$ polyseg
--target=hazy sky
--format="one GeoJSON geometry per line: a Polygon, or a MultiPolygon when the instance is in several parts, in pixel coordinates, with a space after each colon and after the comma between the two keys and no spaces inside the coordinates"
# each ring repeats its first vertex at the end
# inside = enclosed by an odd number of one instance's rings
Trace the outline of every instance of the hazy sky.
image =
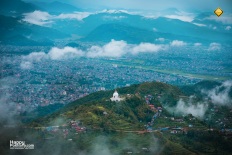
{"type": "MultiPolygon", "coordinates": [[[[64,0],[56,0],[61,2],[74,4],[76,6],[82,8],[108,8],[116,8],[133,9],[154,10],[160,10],[168,8],[174,7],[181,10],[196,10],[209,12],[214,11],[217,7],[221,7],[224,11],[225,12],[232,12],[232,0],[64,0]]],[[[41,0],[39,1],[50,2],[55,1],[53,0],[41,0]]],[[[27,1],[35,1],[33,0],[24,0],[27,1]]]]}

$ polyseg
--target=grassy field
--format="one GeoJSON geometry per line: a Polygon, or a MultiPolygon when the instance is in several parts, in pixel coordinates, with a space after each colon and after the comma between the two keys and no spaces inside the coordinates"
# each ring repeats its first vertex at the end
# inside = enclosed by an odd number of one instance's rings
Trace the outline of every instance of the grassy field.
{"type": "MultiPolygon", "coordinates": [[[[138,65],[128,64],[130,63],[126,64],[116,63],[118,66],[122,66],[133,67],[135,68],[147,70],[156,72],[161,73],[169,74],[174,75],[178,75],[189,78],[195,78],[205,80],[215,80],[213,81],[217,80],[221,81],[222,80],[226,80],[231,79],[231,77],[217,76],[206,75],[198,74],[186,73],[182,71],[178,70],[169,70],[159,69],[154,66],[146,66],[138,65]]],[[[141,64],[143,63],[141,62],[140,62],[141,64]]]]}

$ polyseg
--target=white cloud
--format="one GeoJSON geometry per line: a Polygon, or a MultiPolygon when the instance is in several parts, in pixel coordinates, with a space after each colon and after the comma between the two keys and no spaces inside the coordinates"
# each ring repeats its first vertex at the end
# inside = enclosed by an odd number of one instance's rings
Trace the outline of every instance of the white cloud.
{"type": "MultiPolygon", "coordinates": [[[[93,14],[103,13],[114,14],[124,13],[129,14],[134,14],[124,10],[105,10],[98,12],[77,12],[65,14],[64,13],[57,15],[51,15],[47,12],[43,12],[43,11],[36,10],[36,11],[28,13],[23,14],[23,17],[24,15],[23,21],[27,22],[31,24],[42,26],[51,26],[51,24],[55,21],[53,20],[64,19],[74,19],[80,21],[81,21],[89,16],[93,14]]],[[[105,16],[106,19],[110,19],[119,20],[127,17],[122,15],[120,16],[105,16]]]]}
{"type": "Polygon", "coordinates": [[[31,62],[27,61],[22,61],[20,64],[20,68],[24,70],[27,70],[32,68],[33,66],[33,64],[31,62]]]}
{"type": "Polygon", "coordinates": [[[23,21],[27,22],[31,24],[42,26],[51,26],[55,19],[75,19],[79,21],[80,21],[92,14],[93,13],[85,12],[76,12],[69,14],[62,14],[55,16],[57,15],[51,15],[47,12],[40,11],[36,10],[36,11],[29,13],[22,14],[24,15],[23,21]]]}
{"type": "Polygon", "coordinates": [[[116,14],[124,13],[129,14],[133,14],[135,13],[129,12],[126,10],[112,10],[114,9],[110,10],[105,9],[103,10],[95,13],[103,13],[116,14]]]}
{"type": "Polygon", "coordinates": [[[198,23],[194,23],[192,24],[196,25],[200,27],[204,27],[208,25],[198,23]]]}
{"type": "Polygon", "coordinates": [[[187,45],[188,44],[183,41],[175,40],[171,42],[170,45],[173,46],[179,47],[187,45]]]}
{"type": "Polygon", "coordinates": [[[228,26],[224,29],[228,31],[231,30],[231,26],[228,26]]]}
{"type": "Polygon", "coordinates": [[[50,20],[52,17],[53,16],[49,14],[49,13],[36,10],[36,11],[29,13],[22,14],[24,15],[24,17],[23,21],[33,24],[42,26],[46,26],[51,24],[53,22],[50,20]]]}
{"type": "Polygon", "coordinates": [[[103,18],[107,20],[119,20],[127,18],[126,16],[104,16],[103,18]]]}
{"type": "Polygon", "coordinates": [[[165,40],[165,38],[157,38],[156,41],[164,42],[165,40]]]}
{"type": "Polygon", "coordinates": [[[220,105],[226,105],[231,107],[232,105],[232,99],[229,95],[229,92],[232,91],[232,81],[227,81],[223,82],[220,86],[218,86],[213,89],[208,91],[204,90],[202,90],[202,93],[207,95],[212,101],[212,103],[220,105]]]}
{"type": "Polygon", "coordinates": [[[127,44],[127,42],[123,41],[119,41],[111,40],[111,42],[107,44],[102,47],[96,46],[94,46],[87,50],[87,52],[86,56],[94,58],[95,57],[120,57],[126,54],[136,54],[148,52],[157,52],[163,50],[165,50],[167,47],[164,45],[159,45],[148,43],[140,43],[139,45],[127,44]]]}
{"type": "Polygon", "coordinates": [[[201,46],[203,44],[201,43],[194,43],[194,46],[201,46]]]}
{"type": "Polygon", "coordinates": [[[46,59],[57,60],[69,59],[84,56],[84,52],[75,48],[69,47],[60,48],[54,47],[46,54],[45,52],[33,52],[26,56],[22,56],[22,60],[20,64],[20,68],[23,69],[32,69],[33,67],[33,63],[42,61],[46,59]]]}
{"type": "Polygon", "coordinates": [[[207,20],[211,20],[219,22],[225,24],[232,24],[232,14],[226,14],[228,15],[224,14],[222,16],[218,17],[214,15],[208,16],[210,17],[204,18],[207,20]]]}
{"type": "Polygon", "coordinates": [[[68,47],[61,48],[53,47],[47,54],[43,52],[34,52],[26,56],[22,56],[22,59],[21,68],[26,69],[30,69],[33,67],[33,63],[41,61],[45,59],[58,60],[68,59],[82,57],[88,57],[92,58],[101,57],[120,57],[127,54],[136,54],[148,52],[150,53],[152,52],[156,52],[164,50],[165,50],[169,47],[166,45],[160,45],[149,43],[141,43],[137,45],[135,44],[129,44],[125,41],[121,40],[122,41],[110,40],[112,41],[102,46],[93,46],[89,48],[84,51],[81,50],[76,48],[68,47]]]}
{"type": "Polygon", "coordinates": [[[13,97],[9,91],[13,89],[12,88],[16,87],[14,86],[20,83],[18,78],[10,77],[5,77],[0,79],[0,90],[4,93],[0,93],[0,121],[2,125],[2,123],[5,125],[12,125],[16,126],[21,122],[18,118],[19,114],[17,107],[18,104],[19,106],[19,103],[12,102],[12,97],[13,97]]]}
{"type": "Polygon", "coordinates": [[[176,19],[186,22],[192,22],[194,18],[194,16],[188,15],[168,15],[164,16],[164,17],[172,19],[176,19]]]}
{"type": "Polygon", "coordinates": [[[208,50],[211,51],[219,51],[221,48],[221,44],[217,43],[211,43],[209,46],[208,50]]]}
{"type": "Polygon", "coordinates": [[[148,43],[142,43],[132,48],[132,53],[135,54],[143,52],[157,52],[165,49],[166,47],[163,45],[159,45],[148,43]]]}
{"type": "Polygon", "coordinates": [[[142,15],[144,19],[156,19],[160,17],[161,16],[155,15],[142,15]]]}
{"type": "Polygon", "coordinates": [[[20,64],[20,68],[25,70],[32,69],[33,67],[33,62],[39,62],[46,58],[47,58],[47,57],[46,53],[42,52],[34,52],[30,53],[30,54],[26,56],[22,56],[22,62],[20,64]]]}
{"type": "Polygon", "coordinates": [[[182,99],[180,99],[177,104],[175,108],[174,107],[175,112],[176,112],[187,115],[187,114],[191,114],[196,117],[203,118],[207,109],[207,106],[203,103],[199,103],[193,104],[190,99],[189,103],[184,102],[182,99]]]}
{"type": "Polygon", "coordinates": [[[48,54],[49,58],[53,60],[57,60],[66,59],[79,57],[84,56],[84,52],[81,50],[79,50],[75,48],[69,47],[65,47],[62,49],[55,47],[53,47],[49,52],[48,54]]]}
{"type": "Polygon", "coordinates": [[[155,28],[153,28],[153,31],[155,32],[159,31],[155,28]]]}
{"type": "Polygon", "coordinates": [[[171,19],[176,19],[186,22],[192,22],[194,19],[195,15],[192,13],[191,13],[180,11],[175,12],[175,14],[171,14],[170,12],[166,13],[167,12],[159,12],[155,11],[157,12],[150,12],[136,13],[139,15],[143,16],[143,18],[148,19],[156,19],[160,17],[163,17],[171,19]]]}
{"type": "Polygon", "coordinates": [[[92,46],[89,50],[88,48],[87,57],[93,57],[91,58],[98,57],[120,57],[126,53],[127,43],[124,41],[119,41],[111,40],[111,42],[107,44],[102,47],[96,46],[92,46]]]}
{"type": "Polygon", "coordinates": [[[34,52],[30,53],[30,54],[26,56],[22,56],[23,59],[27,61],[34,62],[38,62],[47,57],[46,53],[42,52],[34,52]]]}
{"type": "Polygon", "coordinates": [[[80,21],[84,19],[85,18],[86,18],[90,15],[92,14],[88,12],[74,12],[76,13],[68,14],[63,14],[63,13],[55,17],[55,18],[60,19],[75,19],[80,21]]]}

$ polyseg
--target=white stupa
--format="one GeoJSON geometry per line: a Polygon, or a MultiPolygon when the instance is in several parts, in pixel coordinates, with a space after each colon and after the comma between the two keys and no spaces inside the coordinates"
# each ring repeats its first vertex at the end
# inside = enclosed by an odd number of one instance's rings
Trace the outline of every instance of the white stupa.
{"type": "Polygon", "coordinates": [[[120,101],[124,99],[122,98],[120,98],[118,92],[115,90],[114,94],[113,92],[113,97],[109,99],[112,101],[120,101]]]}

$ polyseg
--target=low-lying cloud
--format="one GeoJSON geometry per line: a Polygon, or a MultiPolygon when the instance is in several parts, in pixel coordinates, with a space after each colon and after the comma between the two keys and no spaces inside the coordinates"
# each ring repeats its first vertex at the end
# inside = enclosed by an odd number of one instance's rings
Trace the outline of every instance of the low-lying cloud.
{"type": "Polygon", "coordinates": [[[54,47],[49,51],[48,55],[50,59],[54,60],[69,59],[67,58],[79,57],[84,56],[84,52],[81,50],[79,50],[75,48],[70,47],[66,47],[62,49],[55,47],[54,47]]]}
{"type": "Polygon", "coordinates": [[[27,60],[34,62],[38,62],[47,57],[46,53],[42,52],[34,52],[30,53],[30,54],[26,56],[22,56],[22,59],[27,60]]]}
{"type": "Polygon", "coordinates": [[[219,18],[217,16],[213,15],[210,16],[205,18],[207,20],[211,20],[225,24],[232,24],[232,14],[225,14],[219,18]]]}
{"type": "Polygon", "coordinates": [[[36,11],[29,13],[25,13],[24,15],[24,19],[22,20],[31,24],[42,26],[47,26],[49,25],[54,21],[50,20],[54,17],[53,16],[46,12],[44,12],[36,10],[36,11]]]}
{"type": "Polygon", "coordinates": [[[201,43],[194,43],[194,46],[201,46],[203,44],[201,43]]]}
{"type": "Polygon", "coordinates": [[[134,12],[135,13],[131,12],[130,12],[126,10],[119,10],[109,9],[105,9],[103,10],[95,13],[104,13],[115,14],[119,14],[123,13],[128,14],[137,14],[134,12]]]}
{"type": "Polygon", "coordinates": [[[173,108],[166,108],[170,111],[186,115],[191,114],[194,116],[202,119],[203,118],[205,114],[207,109],[207,105],[203,103],[199,102],[194,104],[191,99],[191,97],[188,102],[186,102],[181,99],[177,102],[177,105],[173,108]]]}
{"type": "Polygon", "coordinates": [[[102,17],[106,20],[119,20],[127,18],[126,16],[109,16],[107,15],[102,17]]]}
{"type": "Polygon", "coordinates": [[[179,47],[184,46],[188,45],[187,44],[186,42],[177,40],[175,40],[171,42],[170,45],[173,46],[179,47]]]}
{"type": "Polygon", "coordinates": [[[153,52],[157,52],[163,50],[165,50],[167,47],[164,45],[159,45],[148,43],[142,43],[132,48],[132,53],[135,54],[141,53],[144,52],[149,52],[149,53],[153,52]]]}
{"type": "Polygon", "coordinates": [[[76,13],[64,14],[63,13],[55,17],[57,19],[75,19],[79,21],[83,20],[83,19],[88,17],[88,16],[92,14],[88,12],[74,12],[76,13]]]}
{"type": "Polygon", "coordinates": [[[96,57],[120,57],[126,54],[128,49],[128,44],[124,41],[118,41],[112,40],[111,42],[101,47],[99,46],[93,46],[87,50],[86,56],[89,57],[93,58],[96,57]]]}
{"type": "Polygon", "coordinates": [[[27,70],[32,68],[33,66],[33,64],[29,61],[22,61],[20,64],[20,68],[24,70],[27,70]]]}
{"type": "MultiPolygon", "coordinates": [[[[120,20],[128,17],[125,16],[121,14],[136,15],[138,15],[144,18],[151,19],[155,19],[159,17],[165,17],[171,19],[177,19],[186,22],[192,22],[194,18],[194,14],[190,13],[183,12],[179,12],[179,13],[174,15],[172,14],[162,15],[164,14],[160,13],[154,14],[154,13],[145,15],[147,14],[145,13],[146,14],[139,12],[133,12],[125,10],[106,10],[105,8],[105,10],[93,12],[78,12],[68,13],[64,13],[57,15],[52,15],[48,13],[50,12],[46,12],[38,10],[37,10],[33,12],[23,14],[24,18],[23,17],[23,21],[33,24],[41,26],[51,26],[51,25],[55,20],[60,19],[72,19],[76,20],[81,21],[91,15],[100,14],[111,14],[103,16],[104,19],[111,20],[120,20]]],[[[205,26],[202,24],[200,24],[192,23],[199,26],[205,26]]]]}
{"type": "Polygon", "coordinates": [[[186,22],[192,22],[194,18],[194,16],[186,15],[167,15],[164,17],[172,19],[176,19],[186,22]]]}
{"type": "Polygon", "coordinates": [[[208,51],[217,51],[221,50],[221,44],[217,43],[211,43],[209,46],[208,51]]]}
{"type": "Polygon", "coordinates": [[[74,58],[85,57],[91,58],[106,57],[111,57],[118,58],[123,56],[127,54],[133,54],[133,55],[141,53],[153,53],[165,50],[169,47],[167,45],[159,44],[160,45],[149,43],[141,43],[137,45],[135,44],[129,44],[125,41],[121,40],[122,41],[110,40],[112,41],[102,46],[92,46],[89,48],[85,50],[80,49],[71,47],[67,47],[61,48],[53,47],[48,53],[42,52],[33,52],[26,56],[22,56],[22,61],[20,65],[21,69],[30,69],[33,67],[33,63],[35,62],[39,62],[45,59],[58,60],[70,59],[74,58]]]}
{"type": "Polygon", "coordinates": [[[79,57],[84,56],[84,52],[81,50],[75,49],[77,48],[67,47],[61,48],[53,47],[48,53],[42,52],[33,52],[26,56],[22,56],[22,62],[20,64],[20,68],[25,70],[32,69],[33,67],[33,63],[39,62],[46,59],[57,60],[61,60],[75,58],[79,57]]]}
{"type": "Polygon", "coordinates": [[[164,42],[165,40],[165,38],[157,38],[156,41],[164,42]]]}
{"type": "Polygon", "coordinates": [[[74,19],[80,21],[81,21],[85,18],[86,18],[93,13],[85,12],[77,12],[66,14],[63,13],[59,15],[52,15],[47,12],[43,12],[43,11],[36,10],[36,11],[28,13],[23,14],[24,18],[22,20],[28,23],[41,26],[51,26],[54,21],[54,20],[59,19],[74,19]]]}
{"type": "Polygon", "coordinates": [[[202,94],[205,94],[212,102],[213,103],[217,105],[223,105],[231,107],[232,105],[232,96],[231,98],[232,92],[231,94],[232,90],[232,81],[227,81],[223,82],[220,86],[218,86],[213,89],[209,90],[202,90],[202,94]]]}
{"type": "Polygon", "coordinates": [[[231,26],[226,26],[225,30],[229,31],[230,29],[231,31],[231,26]]]}
{"type": "Polygon", "coordinates": [[[2,79],[0,79],[0,126],[3,122],[4,125],[15,125],[20,122],[19,121],[17,118],[18,114],[17,109],[17,105],[16,103],[11,101],[11,96],[9,92],[9,89],[13,87],[19,81],[15,78],[11,77],[6,77],[2,79]]]}
{"type": "MultiPolygon", "coordinates": [[[[38,62],[45,59],[58,60],[70,59],[82,57],[92,58],[107,57],[118,58],[128,54],[135,55],[136,55],[140,53],[154,53],[162,51],[166,51],[169,47],[170,46],[174,46],[179,47],[187,45],[188,44],[182,41],[176,40],[175,40],[170,43],[170,45],[161,44],[147,43],[133,44],[129,44],[125,41],[122,40],[118,41],[112,39],[110,42],[102,46],[98,46],[96,45],[84,50],[72,47],[67,47],[61,48],[53,47],[48,53],[42,52],[33,52],[26,56],[22,56],[22,61],[20,65],[21,69],[30,69],[33,67],[33,63],[38,62]]],[[[160,41],[164,41],[166,39],[162,38],[157,39],[160,41]]]]}
{"type": "Polygon", "coordinates": [[[206,27],[207,25],[199,23],[193,23],[193,24],[198,26],[201,27],[206,27]]]}
{"type": "Polygon", "coordinates": [[[115,16],[105,16],[102,18],[114,20],[118,20],[126,18],[126,16],[121,16],[123,15],[116,16],[116,14],[126,13],[127,14],[137,14],[135,13],[129,12],[125,10],[104,10],[96,12],[78,12],[68,13],[64,13],[57,15],[52,15],[47,12],[36,10],[36,11],[28,13],[23,14],[24,18],[23,17],[23,21],[27,22],[31,24],[42,26],[51,26],[51,25],[55,20],[60,19],[69,19],[81,21],[86,18],[90,16],[90,15],[102,13],[113,14],[115,14],[115,16]]]}

